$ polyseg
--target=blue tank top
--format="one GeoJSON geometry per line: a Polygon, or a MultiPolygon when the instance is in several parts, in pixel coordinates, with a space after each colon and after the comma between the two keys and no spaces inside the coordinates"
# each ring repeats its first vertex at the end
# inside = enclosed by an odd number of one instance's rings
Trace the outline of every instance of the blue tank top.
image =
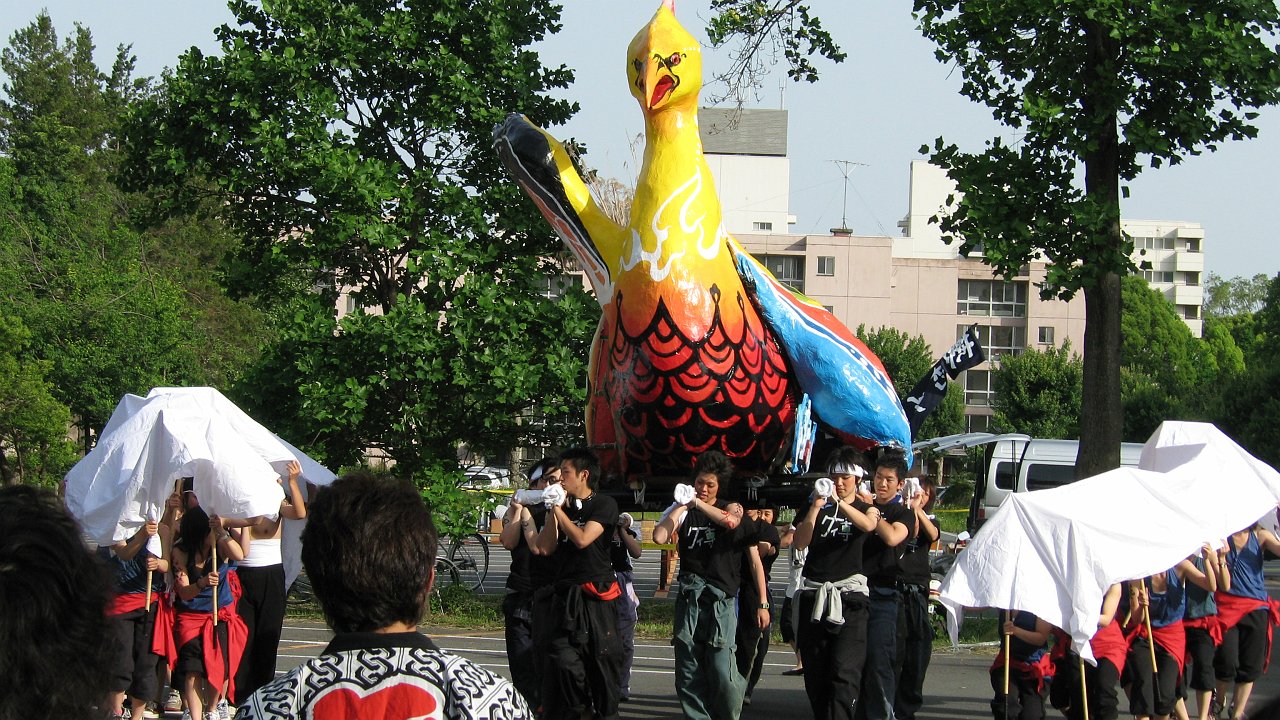
{"type": "MultiPolygon", "coordinates": [[[[1217,615],[1217,609],[1213,594],[1192,583],[1187,583],[1184,588],[1186,600],[1185,604],[1184,619],[1190,620],[1217,615]]],[[[1193,562],[1198,569],[1205,573],[1212,572],[1207,568],[1207,564],[1203,556],[1197,556],[1193,562]]]]}
{"type": "Polygon", "coordinates": [[[1152,627],[1163,627],[1182,621],[1185,609],[1185,593],[1183,580],[1179,578],[1175,568],[1165,572],[1166,590],[1162,593],[1150,592],[1150,614],[1152,627]]]}
{"type": "MultiPolygon", "coordinates": [[[[213,608],[213,587],[207,587],[190,600],[186,602],[177,597],[174,602],[175,609],[186,612],[211,612],[213,608]]],[[[234,597],[228,579],[229,574],[235,572],[236,562],[228,561],[221,564],[219,568],[218,603],[219,608],[225,607],[234,603],[234,597]]],[[[197,568],[193,565],[188,568],[188,577],[194,582],[209,572],[211,567],[211,559],[201,568],[197,568]],[[198,573],[190,572],[197,569],[198,573]]]]}
{"type": "MultiPolygon", "coordinates": [[[[132,559],[125,561],[116,556],[109,547],[99,546],[97,552],[107,565],[114,581],[114,591],[117,595],[132,594],[144,594],[146,590],[146,559],[152,556],[144,549],[139,551],[132,559]]],[[[165,588],[165,574],[161,572],[152,572],[152,593],[163,593],[165,588]]]]}
{"type": "Polygon", "coordinates": [[[1244,549],[1237,550],[1233,540],[1229,540],[1228,561],[1231,575],[1231,585],[1230,594],[1265,601],[1269,599],[1263,580],[1263,553],[1255,531],[1250,531],[1244,549]]]}

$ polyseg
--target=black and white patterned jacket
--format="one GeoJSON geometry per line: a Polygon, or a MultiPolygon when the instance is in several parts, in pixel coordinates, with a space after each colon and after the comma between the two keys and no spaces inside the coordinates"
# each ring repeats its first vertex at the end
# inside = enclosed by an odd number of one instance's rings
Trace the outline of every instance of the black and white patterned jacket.
{"type": "Polygon", "coordinates": [[[442,651],[421,632],[393,634],[353,633],[336,635],[322,654],[259,689],[237,710],[236,720],[355,720],[366,718],[393,720],[460,720],[481,719],[504,720],[531,720],[534,716],[511,683],[492,672],[458,656],[442,651]]]}

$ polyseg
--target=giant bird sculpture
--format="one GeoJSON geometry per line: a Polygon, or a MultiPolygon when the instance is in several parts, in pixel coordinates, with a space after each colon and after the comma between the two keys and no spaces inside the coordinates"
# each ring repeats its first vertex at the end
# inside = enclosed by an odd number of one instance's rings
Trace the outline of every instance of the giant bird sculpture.
{"type": "Polygon", "coordinates": [[[627,78],[645,117],[646,147],[627,226],[612,221],[598,206],[560,143],[520,115],[512,115],[494,130],[494,145],[512,174],[575,255],[603,309],[589,362],[588,443],[600,449],[606,468],[630,478],[687,474],[697,454],[713,448],[730,455],[741,472],[806,471],[816,426],[864,449],[881,444],[909,448],[910,436],[901,404],[880,360],[819,304],[784,287],[725,231],[711,174],[703,156],[697,114],[702,62],[700,45],[676,20],[673,0],[666,0],[628,47],[627,78]]]}

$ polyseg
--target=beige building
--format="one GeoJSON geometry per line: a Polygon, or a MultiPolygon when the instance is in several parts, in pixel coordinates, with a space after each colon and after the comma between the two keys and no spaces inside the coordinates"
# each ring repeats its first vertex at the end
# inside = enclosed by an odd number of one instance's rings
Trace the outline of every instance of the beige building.
{"type": "MultiPolygon", "coordinates": [[[[757,229],[786,210],[734,196],[741,212],[725,214],[727,228],[783,282],[825,305],[850,328],[891,326],[911,335],[922,335],[939,356],[969,324],[977,324],[988,358],[1070,342],[1076,352],[1082,351],[1085,320],[1082,294],[1069,302],[1040,300],[1037,284],[1045,278],[1046,263],[1033,261],[1011,283],[993,278],[991,269],[976,258],[960,258],[956,245],[946,245],[937,226],[927,222],[956,188],[942,170],[923,161],[912,161],[908,214],[899,224],[901,237],[863,236],[853,234],[797,235],[757,229]]],[[[1135,239],[1135,256],[1152,286],[1166,294],[1197,337],[1200,333],[1201,286],[1203,229],[1196,223],[1166,221],[1123,221],[1124,230],[1135,239]]],[[[995,390],[991,383],[990,362],[964,373],[958,382],[963,383],[970,430],[987,430],[995,390]]],[[[754,143],[735,146],[722,140],[705,146],[714,173],[726,163],[719,155],[727,148],[748,152],[754,143]]],[[[771,198],[778,190],[770,180],[763,184],[771,198]]],[[[758,113],[783,113],[773,120],[786,124],[783,111],[754,111],[758,113]]],[[[737,186],[750,185],[739,175],[731,181],[737,186]]]]}

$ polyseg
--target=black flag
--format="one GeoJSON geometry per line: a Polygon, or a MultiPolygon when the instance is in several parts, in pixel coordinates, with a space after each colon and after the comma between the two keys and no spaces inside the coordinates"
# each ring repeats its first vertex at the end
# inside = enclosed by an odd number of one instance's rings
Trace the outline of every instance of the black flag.
{"type": "Polygon", "coordinates": [[[975,324],[970,326],[949,350],[935,363],[927,374],[918,382],[904,402],[904,408],[906,412],[912,437],[914,438],[919,428],[930,413],[939,405],[945,396],[948,380],[957,377],[959,373],[981,363],[986,359],[975,324]]]}

